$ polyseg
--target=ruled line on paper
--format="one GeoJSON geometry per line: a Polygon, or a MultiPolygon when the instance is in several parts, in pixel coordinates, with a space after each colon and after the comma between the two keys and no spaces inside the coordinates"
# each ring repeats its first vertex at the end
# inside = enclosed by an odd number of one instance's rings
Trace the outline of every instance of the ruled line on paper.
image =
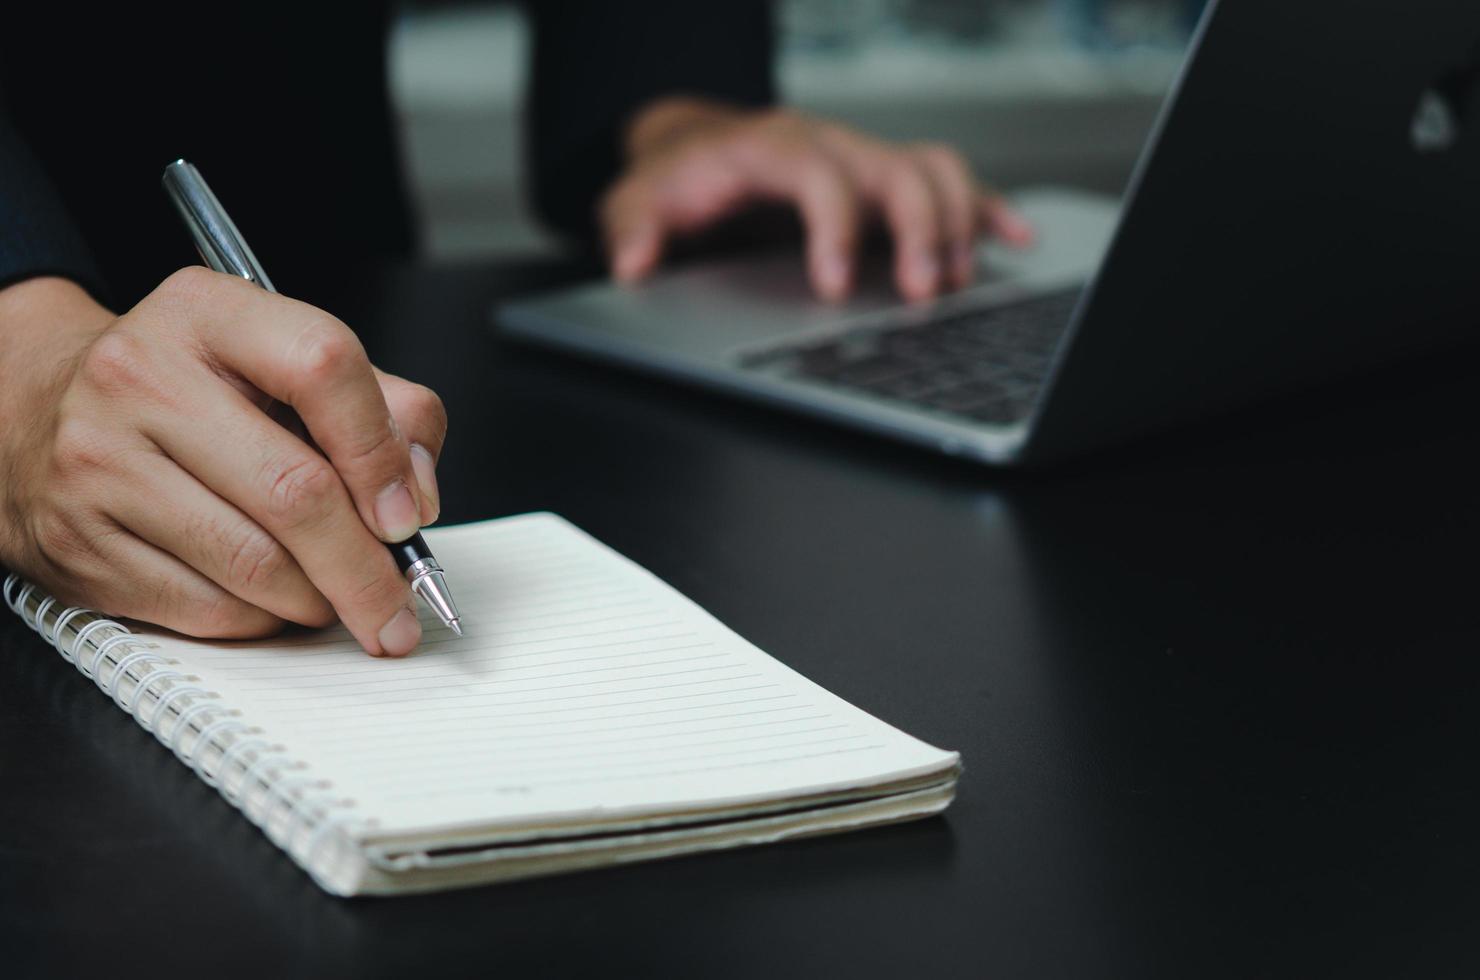
{"type": "MultiPolygon", "coordinates": [[[[522,699],[521,694],[591,687],[733,668],[733,666],[699,668],[626,677],[610,678],[510,692],[514,697],[505,701],[489,702],[490,706],[529,704],[571,698],[604,696],[605,692],[564,696],[551,699],[522,699]]],[[[317,710],[356,709],[383,704],[397,704],[428,701],[456,700],[470,698],[483,698],[504,693],[479,691],[434,695],[422,698],[407,698],[398,696],[397,692],[376,692],[368,694],[348,694],[344,697],[357,699],[350,704],[319,704],[317,710]]],[[[712,678],[671,685],[658,685],[653,687],[615,690],[617,694],[666,689],[690,683],[695,684],[716,683],[733,678],[712,678]]],[[[256,703],[270,705],[304,701],[303,697],[285,696],[275,698],[259,698],[256,703]]],[[[503,683],[498,681],[484,681],[479,686],[503,683]]],[[[333,694],[332,690],[320,692],[320,696],[333,694]]],[[[751,677],[760,675],[750,674],[735,677],[751,677]]],[[[426,688],[421,690],[437,690],[437,688],[426,688]]]]}
{"type": "MultiPolygon", "coordinates": [[[[315,648],[341,648],[345,651],[354,651],[365,657],[364,652],[343,627],[336,627],[325,633],[319,633],[300,639],[281,640],[273,643],[270,649],[284,651],[303,651],[315,648]]],[[[545,627],[530,627],[505,631],[477,630],[476,623],[470,623],[467,637],[475,639],[514,635],[548,629],[584,625],[624,618],[634,618],[639,613],[630,613],[613,617],[603,617],[584,620],[567,620],[555,626],[545,627]]],[[[341,652],[339,650],[323,649],[317,653],[341,652]]],[[[423,612],[423,618],[433,623],[429,613],[423,612]]]]}
{"type": "MultiPolygon", "coordinates": [[[[655,606],[659,605],[650,597],[606,603],[593,603],[589,601],[590,596],[577,599],[571,599],[549,604],[543,607],[544,611],[537,611],[535,615],[503,616],[500,621],[501,625],[533,622],[553,618],[560,618],[567,624],[573,621],[564,618],[568,615],[568,610],[561,608],[550,609],[549,605],[576,607],[585,612],[601,612],[620,609],[629,609],[635,606],[655,606]]],[[[531,611],[530,605],[520,602],[520,613],[527,613],[531,611]]]]}
{"type": "MultiPolygon", "coordinates": [[[[476,639],[498,638],[554,629],[561,629],[574,626],[579,627],[600,623],[627,620],[642,615],[664,615],[664,610],[651,613],[627,613],[601,617],[567,619],[553,625],[519,628],[508,630],[499,630],[476,632],[471,635],[476,639]]],[[[606,632],[602,630],[590,635],[595,635],[606,632]]]]}
{"type": "MultiPolygon", "coordinates": [[[[401,683],[408,677],[419,679],[427,677],[465,677],[485,674],[539,669],[543,667],[600,661],[650,655],[661,650],[644,649],[579,658],[561,658],[524,665],[510,665],[503,661],[545,657],[555,653],[577,652],[643,643],[693,637],[695,633],[687,632],[604,644],[592,644],[504,657],[496,664],[470,664],[464,661],[411,663],[395,671],[392,677],[371,679],[376,683],[385,682],[401,683]]],[[[303,680],[320,681],[343,677],[342,671],[304,672],[294,671],[288,676],[294,686],[302,686],[303,680]]],[[[272,687],[281,686],[281,677],[243,678],[242,683],[247,686],[256,682],[272,687]]]]}
{"type": "MultiPolygon", "coordinates": [[[[543,643],[585,638],[586,634],[519,643],[499,644],[455,651],[445,658],[428,658],[420,657],[394,662],[377,661],[366,670],[401,675],[417,670],[435,668],[492,652],[529,646],[536,642],[543,643]]],[[[343,669],[324,671],[320,674],[298,673],[307,667],[318,668],[326,665],[319,663],[295,663],[280,660],[271,665],[250,664],[235,667],[228,665],[218,668],[237,674],[246,669],[259,669],[273,671],[266,678],[274,682],[285,677],[318,676],[341,678],[347,674],[343,669]]],[[[526,654],[501,654],[497,662],[501,664],[510,660],[541,656],[565,652],[575,652],[698,635],[695,630],[680,633],[665,634],[655,637],[644,637],[607,643],[585,643],[570,647],[531,651],[526,654]]],[[[661,623],[609,630],[602,634],[588,634],[592,636],[607,635],[681,625],[681,621],[674,620],[661,623]]],[[[365,660],[363,652],[356,649],[352,660],[345,661],[357,665],[365,660]]],[[[244,677],[243,681],[251,681],[252,677],[244,677]]]]}
{"type": "MultiPolygon", "coordinates": [[[[520,574],[519,578],[512,582],[501,582],[495,577],[485,577],[483,587],[488,590],[494,603],[510,604],[516,599],[522,603],[533,597],[569,593],[578,591],[588,593],[603,583],[614,585],[620,581],[607,569],[578,574],[565,573],[557,576],[547,569],[537,568],[520,574]]],[[[467,569],[460,567],[461,578],[466,579],[468,570],[477,574],[477,569],[467,569]]]]}
{"type": "Polygon", "coordinates": [[[618,652],[601,653],[588,657],[559,657],[554,654],[577,653],[677,640],[692,639],[696,634],[690,631],[602,644],[590,644],[502,657],[492,664],[485,659],[461,657],[431,660],[422,665],[412,661],[387,671],[364,672],[362,680],[346,680],[344,671],[307,672],[285,671],[283,677],[246,676],[241,679],[242,688],[276,689],[285,687],[307,689],[369,683],[391,683],[403,685],[410,681],[440,678],[470,678],[491,674],[536,670],[578,663],[588,663],[653,655],[674,650],[713,645],[711,641],[664,647],[639,646],[635,649],[618,652]],[[536,658],[534,662],[509,664],[508,660],[521,661],[536,658]]]}
{"type": "MultiPolygon", "coordinates": [[[[682,681],[677,684],[661,684],[649,687],[603,693],[581,694],[564,694],[558,697],[542,697],[521,702],[512,699],[508,702],[486,703],[479,708],[506,708],[510,706],[539,705],[614,696],[614,694],[644,694],[653,691],[669,691],[681,687],[691,687],[736,679],[761,677],[761,674],[740,674],[735,677],[721,678],[708,678],[701,681],[682,681]]],[[[333,710],[354,712],[351,716],[364,714],[365,705],[320,705],[313,714],[327,719],[342,718],[346,715],[329,715],[333,710]]],[[[544,708],[531,712],[511,712],[516,716],[520,714],[546,714],[564,711],[587,711],[611,706],[596,702],[595,705],[566,705],[562,708],[544,708]]],[[[439,700],[485,699],[488,694],[454,694],[443,699],[435,697],[422,697],[411,700],[429,705],[429,711],[436,711],[439,700]]],[[[613,702],[617,705],[647,705],[664,700],[694,697],[694,692],[660,697],[644,697],[626,702],[613,702]]],[[[731,690],[747,690],[747,688],[721,688],[721,691],[700,691],[700,694],[727,693],[731,690]]],[[[781,687],[777,684],[762,684],[755,687],[781,687]]],[[[402,702],[384,702],[394,706],[402,702]]],[[[382,719],[389,714],[376,714],[382,719]]]]}
{"type": "MultiPolygon", "coordinates": [[[[671,770],[663,774],[667,777],[706,774],[722,771],[793,762],[878,750],[884,747],[880,742],[867,745],[818,753],[809,753],[779,758],[769,758],[728,764],[720,766],[710,766],[679,770],[671,770]]],[[[537,785],[588,785],[593,783],[637,779],[652,779],[652,774],[633,773],[599,777],[558,781],[540,781],[537,785]]]]}
{"type": "MultiPolygon", "coordinates": [[[[411,685],[396,677],[364,680],[341,685],[308,687],[277,697],[263,699],[263,703],[282,703],[291,701],[314,700],[322,696],[355,697],[361,694],[400,694],[407,691],[425,691],[446,689],[447,685],[436,682],[446,679],[456,679],[466,675],[451,674],[415,678],[425,684],[411,685]],[[368,685],[375,685],[375,690],[363,690],[368,685]]],[[[547,678],[570,677],[588,677],[594,674],[615,671],[633,671],[639,668],[718,658],[734,659],[731,653],[717,653],[624,665],[556,672],[520,677],[504,677],[464,682],[457,685],[457,689],[480,688],[525,683],[547,678]]],[[[641,651],[642,656],[707,648],[713,644],[703,643],[641,651]]],[[[535,688],[519,689],[510,693],[538,692],[585,685],[577,684],[535,688]]],[[[671,673],[637,674],[615,680],[642,679],[653,677],[671,676],[671,673]]],[[[593,684],[610,682],[615,679],[601,678],[586,683],[593,684]]],[[[723,669],[717,666],[702,669],[723,669]]]]}
{"type": "MultiPolygon", "coordinates": [[[[737,749],[716,753],[707,752],[667,758],[651,758],[634,760],[630,762],[604,762],[552,768],[542,766],[524,773],[513,772],[507,773],[514,778],[520,778],[529,773],[543,775],[594,770],[607,771],[615,767],[665,766],[671,763],[738,755],[756,755],[757,749],[737,749]]],[[[810,747],[854,740],[868,736],[858,733],[828,739],[816,740],[807,739],[793,744],[787,744],[759,750],[760,753],[806,746],[810,747]]],[[[499,776],[506,775],[500,771],[499,776]]]]}
{"type": "MultiPolygon", "coordinates": [[[[813,707],[809,701],[800,704],[719,714],[703,715],[697,718],[659,720],[626,725],[573,728],[566,722],[557,720],[505,723],[489,728],[485,715],[473,715],[463,719],[451,719],[441,726],[419,725],[415,732],[425,735],[443,735],[450,738],[466,736],[469,731],[493,735],[513,729],[561,726],[560,735],[587,735],[706,722],[710,720],[803,710],[813,707]],[[471,727],[467,722],[479,722],[471,727]]],[[[387,731],[377,722],[371,722],[360,729],[340,728],[325,736],[319,736],[318,744],[331,746],[336,742],[350,743],[356,747],[377,745],[381,742],[397,743],[406,737],[402,731],[387,731]]],[[[691,706],[630,713],[614,716],[621,720],[663,714],[699,711],[691,706]]],[[[719,705],[743,705],[796,697],[790,694],[723,702],[719,705]]]]}
{"type": "MultiPolygon", "coordinates": [[[[805,753],[791,756],[760,759],[715,766],[705,766],[679,770],[670,770],[661,774],[643,773],[615,774],[595,777],[560,780],[530,780],[528,785],[537,786],[562,785],[588,785],[594,783],[638,779],[653,779],[659,776],[668,777],[713,773],[720,771],[814,759],[880,749],[884,747],[880,742],[866,745],[817,753],[805,753]]],[[[413,798],[422,800],[475,793],[481,788],[463,784],[456,789],[446,789],[439,791],[423,791],[413,794],[391,794],[386,797],[390,800],[413,798]]],[[[481,786],[482,791],[495,791],[509,784],[505,783],[488,783],[481,786]]]]}
{"type": "MultiPolygon", "coordinates": [[[[396,671],[432,658],[434,652],[439,660],[476,655],[569,640],[624,633],[682,625],[682,619],[662,622],[610,629],[602,632],[487,645],[479,647],[470,646],[477,636],[467,635],[461,638],[448,634],[445,643],[423,641],[414,656],[399,660],[383,660],[369,657],[354,641],[347,641],[337,650],[311,655],[317,658],[311,662],[303,660],[304,654],[282,655],[260,657],[244,656],[216,663],[214,669],[229,673],[257,667],[281,671],[296,671],[310,667],[319,668],[335,666],[334,675],[344,675],[346,667],[361,671],[396,671]],[[446,646],[451,648],[432,650],[433,646],[446,646]],[[336,659],[328,659],[327,653],[333,653],[336,659]]],[[[574,647],[530,651],[532,655],[588,648],[594,644],[581,644],[574,647]]],[[[512,654],[501,654],[501,659],[512,658],[512,654]]],[[[643,637],[629,642],[640,642],[643,637]]]]}
{"type": "MultiPolygon", "coordinates": [[[[317,739],[362,741],[368,734],[392,738],[396,735],[385,730],[385,723],[377,716],[357,721],[329,722],[314,729],[300,722],[299,731],[310,731],[317,739]]],[[[775,700],[795,699],[796,694],[769,694],[763,697],[742,697],[726,702],[711,702],[707,705],[681,705],[595,717],[588,721],[604,721],[608,719],[649,718],[655,715],[672,715],[736,705],[764,705],[775,700]]],[[[544,718],[539,721],[507,721],[512,717],[559,714],[551,711],[528,711],[497,715],[497,730],[508,728],[532,728],[538,725],[571,725],[567,718],[544,718]]],[[[444,711],[434,719],[452,731],[466,730],[457,726],[473,721],[489,722],[491,718],[481,709],[473,709],[466,714],[451,715],[444,711]]],[[[796,711],[813,706],[812,702],[803,702],[798,705],[788,705],[766,711],[796,711]]],[[[645,722],[643,724],[683,724],[692,718],[676,718],[669,721],[645,722]]],[[[685,698],[705,697],[701,694],[688,694],[685,698]]],[[[715,691],[716,694],[728,694],[734,691],[715,691]]],[[[417,730],[427,725],[417,721],[417,730]]],[[[611,706],[596,706],[592,709],[605,708],[611,710],[611,706]]],[[[605,731],[598,727],[592,731],[605,731]]]]}
{"type": "MultiPolygon", "coordinates": [[[[455,774],[465,791],[477,792],[479,788],[524,783],[540,784],[564,781],[600,780],[616,775],[630,775],[634,778],[662,778],[676,773],[673,763],[688,764],[699,760],[772,761],[776,751],[837,745],[864,739],[866,735],[855,734],[829,739],[804,738],[793,742],[741,749],[707,748],[699,744],[692,747],[702,750],[683,756],[671,756],[622,761],[605,760],[593,765],[565,765],[565,759],[525,760],[531,765],[518,769],[503,769],[490,765],[487,780],[468,779],[469,769],[419,767],[393,776],[382,770],[345,771],[345,777],[359,780],[368,791],[388,795],[434,791],[455,774]]],[[[726,761],[702,769],[726,768],[731,762],[726,761]]],[[[822,755],[834,750],[825,749],[815,754],[822,755]]],[[[476,762],[470,771],[478,771],[476,762]]]]}
{"type": "MultiPolygon", "coordinates": [[[[483,786],[495,786],[524,782],[540,783],[563,777],[584,781],[586,773],[598,779],[625,772],[645,778],[659,778],[674,774],[670,764],[739,757],[739,761],[753,760],[757,762],[771,761],[771,753],[791,749],[808,748],[854,741],[868,737],[859,733],[827,739],[808,739],[760,749],[742,749],[698,752],[683,756],[640,759],[627,762],[604,762],[586,765],[538,765],[522,769],[498,769],[491,773],[493,778],[481,781],[467,778],[466,771],[459,781],[463,791],[483,786]]],[[[388,779],[383,771],[364,779],[364,785],[375,790],[387,791],[387,796],[414,789],[422,790],[444,784],[445,774],[431,774],[418,767],[388,779]]],[[[701,772],[728,764],[721,763],[715,766],[703,766],[701,772]]]]}
{"type": "MultiPolygon", "coordinates": [[[[592,741],[575,734],[562,731],[553,736],[549,733],[529,733],[514,735],[504,732],[485,732],[477,736],[449,737],[446,733],[432,734],[417,732],[398,742],[377,746],[374,756],[377,763],[417,754],[413,749],[419,739],[429,742],[455,742],[463,752],[473,754],[486,747],[501,749],[505,746],[527,742],[536,742],[552,749],[575,747],[590,750],[592,741]],[[570,740],[560,740],[573,735],[570,740]]],[[[610,737],[613,733],[609,730],[601,733],[606,736],[599,743],[603,751],[609,746],[659,740],[671,740],[675,742],[697,736],[830,720],[834,717],[826,712],[792,717],[764,719],[753,718],[733,724],[719,725],[676,732],[666,731],[610,737]]],[[[716,719],[699,719],[695,721],[707,724],[716,719]]]]}
{"type": "MultiPolygon", "coordinates": [[[[496,757],[495,753],[484,749],[501,749],[528,743],[556,755],[564,754],[564,749],[583,749],[589,757],[592,753],[590,740],[574,740],[570,742],[552,742],[547,734],[526,734],[512,737],[507,733],[494,737],[485,736],[480,739],[457,739],[444,733],[436,737],[420,732],[415,739],[377,747],[374,757],[374,765],[389,767],[420,756],[431,746],[454,743],[468,761],[484,761],[496,757]]],[[[656,740],[672,740],[673,745],[694,745],[691,736],[720,736],[726,734],[814,722],[830,721],[833,715],[799,715],[794,718],[771,718],[731,725],[717,725],[675,733],[668,731],[602,739],[601,746],[633,745],[656,740]]],[[[597,756],[620,749],[603,749],[597,756]]]]}
{"type": "MultiPolygon", "coordinates": [[[[619,595],[627,595],[641,590],[634,586],[628,585],[602,591],[596,591],[587,589],[581,590],[580,594],[572,596],[561,595],[538,601],[519,600],[519,608],[524,611],[547,609],[556,606],[568,606],[589,607],[590,600],[600,600],[619,595]]],[[[646,602],[653,601],[650,597],[639,600],[631,600],[646,602]]]]}
{"type": "MultiPolygon", "coordinates": [[[[733,688],[710,692],[695,692],[652,699],[639,699],[632,701],[622,701],[591,705],[569,705],[558,708],[545,708],[532,711],[501,713],[500,718],[555,714],[588,711],[608,710],[634,704],[648,704],[674,700],[689,700],[700,697],[774,688],[781,686],[775,682],[743,688],[733,688]]],[[[401,712],[377,712],[372,723],[383,726],[381,719],[400,717],[409,714],[423,714],[436,708],[419,708],[401,712]]],[[[298,723],[297,731],[308,731],[311,723],[298,723]]],[[[327,720],[323,723],[332,728],[337,726],[334,720],[327,720]]],[[[486,709],[476,708],[480,712],[486,709]]]]}
{"type": "MultiPolygon", "coordinates": [[[[592,752],[588,744],[540,745],[533,749],[520,749],[518,757],[521,761],[534,762],[560,761],[570,759],[601,759],[640,753],[651,759],[661,759],[656,753],[680,751],[724,745],[841,730],[851,726],[845,724],[834,724],[770,733],[756,733],[728,738],[701,740],[675,740],[673,745],[637,745],[627,748],[605,748],[592,752]],[[568,748],[581,749],[579,754],[562,751],[568,748]]],[[[459,758],[418,765],[415,770],[418,775],[466,766],[491,764],[506,759],[508,752],[479,751],[475,745],[459,744],[459,758]]],[[[365,763],[382,773],[399,760],[418,757],[415,753],[379,753],[375,760],[365,763]]],[[[707,730],[716,735],[748,728],[793,723],[797,720],[788,720],[784,722],[763,722],[748,726],[737,726],[707,730]]]]}

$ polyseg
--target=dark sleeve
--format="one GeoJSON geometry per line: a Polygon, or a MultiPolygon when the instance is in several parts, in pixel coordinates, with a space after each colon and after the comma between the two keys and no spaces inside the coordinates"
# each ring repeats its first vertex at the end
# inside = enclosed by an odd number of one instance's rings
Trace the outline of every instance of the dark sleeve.
{"type": "Polygon", "coordinates": [[[774,103],[773,26],[770,4],[757,0],[711,3],[700,0],[648,0],[637,4],[607,0],[533,0],[525,5],[533,28],[532,75],[525,119],[528,180],[537,214],[553,229],[588,245],[595,240],[595,207],[600,196],[622,167],[621,135],[635,111],[661,95],[695,95],[737,104],[760,106],[774,103]]]}
{"type": "Polygon", "coordinates": [[[74,280],[102,302],[105,295],[101,278],[81,235],[67,214],[59,196],[37,161],[4,115],[0,112],[0,289],[27,278],[44,275],[58,275],[74,280]]]}

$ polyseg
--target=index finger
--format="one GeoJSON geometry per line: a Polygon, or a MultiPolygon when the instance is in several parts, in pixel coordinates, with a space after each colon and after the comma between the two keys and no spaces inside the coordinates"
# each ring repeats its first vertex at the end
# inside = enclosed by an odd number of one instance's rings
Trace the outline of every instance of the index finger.
{"type": "Polygon", "coordinates": [[[401,542],[420,530],[422,503],[408,445],[388,408],[372,366],[358,338],[345,324],[316,307],[262,289],[235,277],[199,269],[202,288],[208,291],[209,316],[195,321],[197,336],[214,360],[236,372],[270,396],[292,407],[340,476],[365,525],[384,542],[401,542]]]}

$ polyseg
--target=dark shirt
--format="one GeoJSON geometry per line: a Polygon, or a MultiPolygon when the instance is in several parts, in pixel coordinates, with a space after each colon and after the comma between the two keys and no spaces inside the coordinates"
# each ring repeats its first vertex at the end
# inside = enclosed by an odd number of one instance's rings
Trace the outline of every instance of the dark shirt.
{"type": "MultiPolygon", "coordinates": [[[[367,1],[342,8],[300,1],[255,3],[239,11],[199,4],[23,5],[5,14],[0,43],[0,286],[41,273],[70,276],[119,310],[133,305],[174,269],[199,261],[158,185],[164,165],[182,155],[200,167],[281,289],[290,295],[331,254],[337,262],[410,254],[416,245],[384,67],[392,6],[367,1]]],[[[765,3],[548,1],[526,3],[534,36],[527,120],[528,180],[538,212],[547,223],[576,242],[592,242],[595,202],[621,166],[620,133],[635,110],[660,95],[693,94],[757,106],[773,100],[771,15],[765,3]]]]}

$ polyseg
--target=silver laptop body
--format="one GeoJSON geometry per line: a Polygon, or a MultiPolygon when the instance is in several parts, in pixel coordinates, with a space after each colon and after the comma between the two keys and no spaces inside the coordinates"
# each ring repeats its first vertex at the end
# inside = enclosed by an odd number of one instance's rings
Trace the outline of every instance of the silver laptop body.
{"type": "Polygon", "coordinates": [[[981,249],[977,285],[922,306],[901,303],[884,273],[871,277],[844,306],[813,298],[798,253],[690,265],[633,287],[597,282],[502,307],[495,316],[511,336],[698,383],[993,464],[1054,460],[1307,385],[1322,376],[1383,367],[1410,353],[1475,335],[1480,318],[1476,229],[1480,220],[1480,7],[1434,0],[1382,0],[1356,8],[1328,0],[1293,7],[1275,0],[1210,5],[1120,205],[1102,197],[1051,188],[1024,192],[1013,199],[1037,227],[1037,246],[1022,252],[989,243],[981,249]],[[1368,52],[1384,50],[1384,71],[1372,72],[1368,52]]]}

